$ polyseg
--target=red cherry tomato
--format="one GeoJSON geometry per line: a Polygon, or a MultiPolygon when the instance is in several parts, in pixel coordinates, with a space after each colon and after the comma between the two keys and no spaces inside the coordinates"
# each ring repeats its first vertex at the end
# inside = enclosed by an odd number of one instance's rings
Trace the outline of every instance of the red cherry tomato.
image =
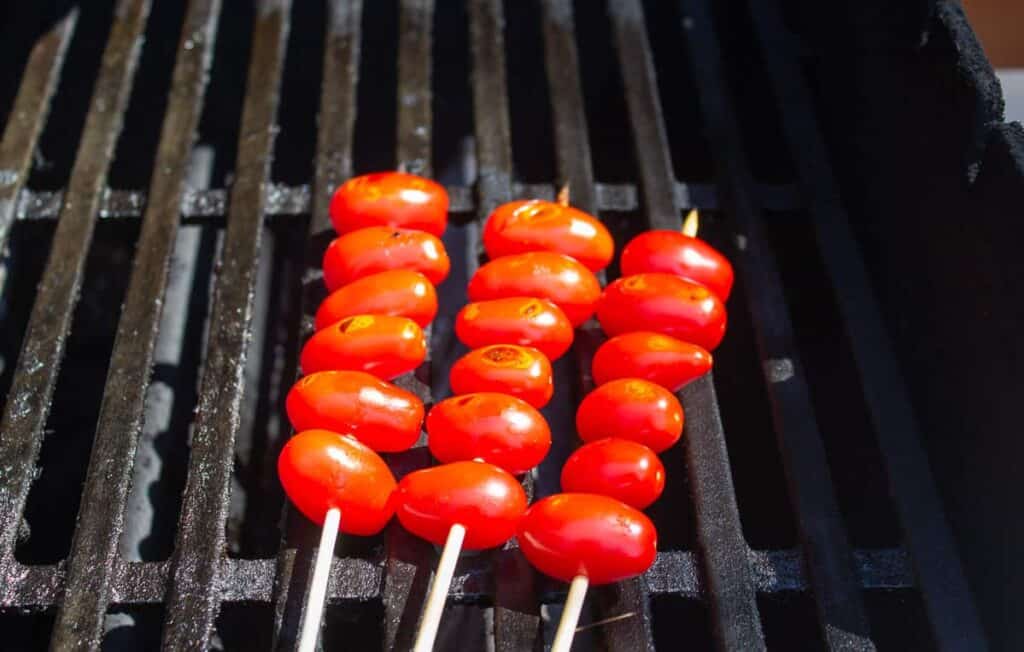
{"type": "Polygon", "coordinates": [[[337,289],[324,300],[317,311],[315,319],[315,329],[320,330],[346,317],[361,314],[378,314],[408,317],[424,328],[436,315],[438,308],[436,289],[423,274],[412,270],[394,269],[363,277],[337,289]]]}
{"type": "Polygon", "coordinates": [[[476,349],[461,358],[452,366],[449,377],[452,392],[457,395],[485,391],[505,393],[521,399],[538,409],[544,407],[550,400],[553,394],[553,381],[551,364],[545,355],[535,348],[515,345],[497,344],[476,349]]]}
{"type": "Polygon", "coordinates": [[[717,347],[724,335],[726,326],[726,310],[720,300],[705,287],[670,274],[648,273],[620,278],[606,288],[597,306],[598,319],[604,331],[611,336],[633,331],[645,330],[659,332],[712,350],[717,347]]]}
{"type": "Polygon", "coordinates": [[[555,305],[547,300],[527,297],[516,297],[473,303],[466,306],[458,313],[456,320],[456,332],[458,339],[472,349],[494,344],[515,344],[534,347],[539,350],[550,360],[555,360],[565,353],[571,345],[574,336],[572,326],[562,311],[555,305]]]}
{"type": "Polygon", "coordinates": [[[383,381],[376,377],[360,371],[322,371],[303,377],[292,388],[286,397],[286,410],[293,427],[298,431],[319,428],[353,436],[376,451],[394,452],[408,449],[419,439],[424,415],[424,405],[416,395],[383,381]]]}
{"type": "Polygon", "coordinates": [[[487,220],[482,234],[485,250],[491,259],[532,251],[552,251],[571,256],[595,273],[607,266],[613,257],[614,242],[606,227],[596,218],[578,209],[545,200],[519,200],[498,206],[487,220]]]}
{"type": "Polygon", "coordinates": [[[558,253],[542,251],[511,255],[493,260],[478,269],[468,285],[468,296],[471,301],[481,301],[511,297],[536,297],[546,299],[557,305],[575,327],[589,319],[601,294],[601,287],[594,274],[578,261],[558,253]]]}
{"type": "Polygon", "coordinates": [[[566,493],[549,496],[535,503],[521,521],[517,534],[519,546],[529,562],[546,575],[568,582],[578,575],[585,575],[593,585],[608,584],[640,575],[654,562],[657,552],[657,534],[653,523],[641,512],[613,498],[596,494],[566,493]]]}
{"type": "Polygon", "coordinates": [[[450,270],[450,260],[441,241],[435,236],[427,232],[406,229],[382,227],[371,227],[348,233],[336,239],[328,246],[323,259],[324,282],[330,292],[357,279],[384,271],[396,269],[405,269],[421,272],[435,285],[440,284],[447,276],[450,270]]]}
{"type": "Polygon", "coordinates": [[[468,549],[482,549],[495,547],[504,543],[515,534],[516,526],[527,508],[527,498],[521,486],[512,475],[497,466],[483,462],[466,461],[452,463],[411,472],[402,479],[395,494],[396,514],[403,527],[418,536],[439,545],[444,543],[452,525],[460,524],[466,528],[464,547],[468,549]]]}
{"type": "Polygon", "coordinates": [[[421,230],[440,236],[446,228],[449,200],[446,190],[434,181],[414,175],[400,172],[379,172],[352,178],[340,186],[332,197],[329,212],[335,230],[340,234],[371,226],[400,227],[421,230]]]}
{"type": "Polygon", "coordinates": [[[705,374],[711,369],[713,360],[711,354],[699,346],[658,333],[646,331],[637,331],[613,337],[602,344],[595,353],[592,363],[592,373],[595,383],[600,385],[619,378],[641,378],[655,383],[673,392],[679,391],[684,385],[705,374]]]}
{"type": "Polygon", "coordinates": [[[576,427],[581,439],[588,442],[611,437],[626,439],[641,443],[659,453],[674,445],[681,436],[684,422],[684,414],[680,403],[670,391],[652,382],[636,378],[625,378],[611,381],[598,387],[585,397],[579,406],[576,416],[576,427]]]}
{"type": "Polygon", "coordinates": [[[285,492],[298,510],[315,523],[322,525],[328,510],[337,507],[341,512],[340,531],[350,534],[368,536],[380,532],[394,514],[394,507],[391,498],[396,486],[395,479],[384,461],[369,448],[356,440],[327,430],[307,430],[297,434],[286,443],[278,459],[278,473],[285,492]]]}
{"type": "Polygon", "coordinates": [[[719,252],[702,239],[685,235],[681,232],[668,230],[655,230],[642,233],[629,242],[622,251],[620,265],[622,276],[629,276],[642,273],[658,272],[672,274],[705,286],[723,302],[728,299],[734,280],[734,273],[730,262],[719,252]]]}
{"type": "Polygon", "coordinates": [[[446,399],[436,404],[427,415],[426,423],[429,449],[435,458],[442,462],[479,459],[498,466],[513,474],[525,473],[540,463],[551,448],[551,432],[544,417],[526,402],[509,395],[489,392],[481,392],[446,399]]]}
{"type": "Polygon", "coordinates": [[[608,438],[586,444],[578,449],[567,459],[561,474],[561,484],[563,491],[571,493],[589,493],[609,496],[638,509],[644,509],[656,500],[662,493],[665,483],[665,469],[658,456],[648,447],[626,439],[608,438]]]}
{"type": "Polygon", "coordinates": [[[346,370],[363,371],[386,380],[413,370],[422,363],[426,355],[426,341],[422,329],[408,318],[382,315],[357,315],[343,320],[314,334],[306,343],[301,353],[300,361],[303,372],[307,374],[328,370],[346,370]]]}

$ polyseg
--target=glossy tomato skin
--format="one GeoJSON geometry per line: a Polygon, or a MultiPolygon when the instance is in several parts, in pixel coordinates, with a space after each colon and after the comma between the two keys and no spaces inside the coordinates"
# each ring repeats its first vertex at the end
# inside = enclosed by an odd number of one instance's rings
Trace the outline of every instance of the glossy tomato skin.
{"type": "Polygon", "coordinates": [[[597,313],[602,329],[610,336],[641,330],[659,332],[713,350],[722,340],[726,327],[726,310],[721,301],[705,287],[670,274],[646,273],[621,278],[609,285],[598,302],[597,313]]]}
{"type": "Polygon", "coordinates": [[[554,389],[551,363],[543,353],[532,347],[504,344],[496,344],[475,349],[461,358],[452,366],[449,377],[452,392],[457,395],[475,392],[500,392],[523,400],[538,409],[543,407],[550,401],[554,389]]]}
{"type": "Polygon", "coordinates": [[[566,493],[590,493],[608,496],[641,510],[653,503],[662,494],[665,484],[665,469],[658,456],[648,447],[628,439],[607,438],[586,444],[575,451],[567,460],[561,472],[561,488],[566,493]]]}
{"type": "Polygon", "coordinates": [[[459,340],[469,348],[477,348],[493,344],[514,344],[536,348],[552,361],[562,356],[571,346],[574,335],[572,325],[562,311],[555,305],[547,300],[528,297],[512,297],[468,304],[458,314],[456,320],[456,333],[459,340]]]}
{"type": "Polygon", "coordinates": [[[705,286],[723,302],[728,299],[734,282],[734,273],[732,265],[723,255],[702,239],[685,235],[681,232],[668,230],[653,230],[642,233],[629,242],[623,249],[620,260],[621,272],[623,276],[655,272],[672,274],[705,286]]]}
{"type": "Polygon", "coordinates": [[[593,273],[575,259],[553,252],[541,251],[511,255],[495,259],[480,267],[473,276],[468,286],[468,296],[471,301],[481,301],[511,297],[536,297],[546,299],[557,305],[565,314],[575,328],[590,318],[601,295],[601,287],[593,273]]]}
{"type": "Polygon", "coordinates": [[[595,383],[602,385],[619,378],[639,378],[651,381],[673,392],[679,391],[683,386],[710,371],[713,363],[712,355],[702,347],[661,334],[648,331],[635,331],[610,338],[599,347],[592,360],[592,373],[595,383]]]}
{"type": "Polygon", "coordinates": [[[578,575],[585,575],[594,586],[628,579],[641,574],[654,562],[657,552],[657,534],[653,524],[643,513],[615,499],[603,495],[576,493],[564,493],[550,496],[534,503],[520,523],[517,537],[521,550],[532,565],[546,575],[568,582],[578,575]]]}
{"type": "Polygon", "coordinates": [[[516,528],[527,508],[527,498],[519,482],[509,473],[494,465],[483,462],[466,461],[446,464],[412,472],[402,479],[394,496],[397,517],[404,527],[414,534],[438,545],[444,544],[452,524],[462,524],[466,529],[464,547],[470,549],[483,549],[496,547],[504,543],[515,534],[516,528]]]}
{"type": "Polygon", "coordinates": [[[526,402],[509,395],[491,392],[480,392],[449,398],[437,403],[430,411],[426,420],[429,448],[434,457],[441,462],[450,462],[479,459],[498,466],[515,475],[525,473],[539,464],[547,454],[551,446],[551,433],[545,418],[533,407],[526,402]]]}
{"type": "Polygon", "coordinates": [[[388,270],[401,269],[417,271],[426,276],[435,286],[444,281],[450,270],[450,260],[440,239],[427,232],[407,229],[380,227],[370,227],[348,233],[336,239],[328,246],[323,259],[324,282],[328,290],[333,291],[360,278],[388,270]]]}
{"type": "Polygon", "coordinates": [[[380,532],[395,513],[392,496],[396,488],[395,479],[384,461],[369,448],[353,438],[325,430],[306,430],[292,437],[283,448],[278,461],[279,477],[286,493],[298,510],[315,523],[322,525],[327,511],[333,507],[341,510],[340,531],[350,534],[366,536],[380,532]]]}
{"type": "Polygon", "coordinates": [[[610,381],[599,386],[586,396],[577,408],[576,421],[577,431],[581,439],[588,442],[614,437],[631,440],[644,445],[659,453],[674,445],[680,438],[684,423],[684,415],[682,407],[672,392],[652,382],[636,378],[624,378],[610,381]]]}
{"type": "Polygon", "coordinates": [[[300,361],[303,373],[309,374],[329,370],[343,370],[364,371],[385,380],[389,380],[399,375],[413,370],[422,363],[426,355],[426,341],[422,329],[409,318],[381,315],[358,315],[346,318],[314,334],[306,343],[301,352],[300,361]]]}
{"type": "Polygon", "coordinates": [[[449,199],[444,187],[429,179],[401,172],[377,172],[349,179],[337,189],[330,202],[329,213],[335,230],[341,234],[371,226],[397,227],[421,230],[439,236],[444,232],[447,222],[449,199]]]}
{"type": "Polygon", "coordinates": [[[351,435],[375,451],[392,452],[407,450],[419,439],[424,416],[424,405],[417,396],[367,373],[358,371],[321,371],[301,378],[292,388],[286,397],[286,409],[290,422],[297,431],[318,428],[351,435]]]}
{"type": "Polygon", "coordinates": [[[614,241],[606,227],[595,217],[575,208],[544,200],[518,200],[498,206],[487,219],[482,236],[485,249],[491,259],[533,251],[551,251],[571,256],[592,271],[597,272],[608,265],[614,255],[614,241]]]}
{"type": "Polygon", "coordinates": [[[408,317],[424,328],[435,318],[438,308],[438,300],[435,288],[423,274],[412,270],[394,269],[360,278],[335,290],[321,304],[316,313],[315,328],[319,330],[347,317],[360,314],[378,314],[408,317]]]}

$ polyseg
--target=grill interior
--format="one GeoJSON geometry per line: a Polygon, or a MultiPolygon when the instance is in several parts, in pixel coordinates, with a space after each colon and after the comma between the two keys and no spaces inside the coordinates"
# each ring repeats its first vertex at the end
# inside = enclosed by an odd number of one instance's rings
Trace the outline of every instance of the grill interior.
{"type": "MultiPolygon", "coordinates": [[[[621,245],[646,228],[679,228],[685,210],[701,208],[703,236],[733,259],[739,272],[726,339],[716,354],[715,372],[681,392],[688,419],[683,444],[663,455],[669,475],[665,496],[649,511],[660,532],[658,561],[644,578],[592,592],[582,622],[577,649],[983,649],[985,644],[871,283],[834,179],[793,35],[772,2],[510,1],[437,2],[432,0],[222,3],[123,1],[12,7],[0,59],[0,113],[8,116],[0,152],[0,329],[0,390],[7,397],[0,429],[0,621],[7,649],[293,648],[318,532],[287,508],[274,472],[277,452],[289,433],[282,404],[323,289],[316,269],[331,234],[326,212],[330,192],[349,175],[396,167],[434,177],[450,188],[453,216],[445,241],[454,263],[431,336],[430,362],[400,383],[427,399],[447,396],[446,369],[464,351],[451,332],[480,254],[479,225],[495,205],[516,197],[547,197],[569,182],[574,205],[601,215],[621,245]]],[[[408,648],[437,553],[394,525],[378,538],[339,541],[325,615],[324,649],[408,648]]],[[[514,548],[462,557],[443,622],[438,648],[528,650],[550,641],[566,588],[533,573],[514,548]]],[[[574,447],[574,406],[591,385],[588,362],[602,335],[592,325],[579,330],[573,352],[556,364],[556,397],[545,411],[557,439],[551,455],[526,484],[535,497],[555,493],[561,464],[574,447]]],[[[388,458],[398,473],[431,463],[424,448],[388,458]]]]}

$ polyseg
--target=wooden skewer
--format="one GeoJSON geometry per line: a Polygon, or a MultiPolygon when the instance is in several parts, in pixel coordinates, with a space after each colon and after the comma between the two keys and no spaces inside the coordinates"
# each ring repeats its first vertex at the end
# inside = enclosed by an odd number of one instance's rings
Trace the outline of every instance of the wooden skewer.
{"type": "Polygon", "coordinates": [[[563,206],[569,206],[570,202],[570,193],[569,184],[567,183],[558,191],[556,199],[557,203],[563,206]]]}
{"type": "Polygon", "coordinates": [[[589,582],[588,578],[582,575],[578,575],[573,578],[550,652],[569,652],[577,627],[589,582]]]}
{"type": "Polygon", "coordinates": [[[686,217],[683,224],[682,231],[683,234],[690,237],[696,237],[699,229],[699,216],[697,208],[693,208],[689,212],[686,217]]]}
{"type": "Polygon", "coordinates": [[[334,548],[339,529],[341,513],[338,508],[332,508],[326,513],[314,567],[313,575],[305,609],[298,647],[299,652],[314,652],[319,634],[334,548]]]}
{"type": "Polygon", "coordinates": [[[450,529],[444,545],[438,566],[426,601],[414,647],[414,652],[432,652],[444,606],[448,596],[448,592],[466,533],[465,527],[460,524],[454,524],[450,529]]]}

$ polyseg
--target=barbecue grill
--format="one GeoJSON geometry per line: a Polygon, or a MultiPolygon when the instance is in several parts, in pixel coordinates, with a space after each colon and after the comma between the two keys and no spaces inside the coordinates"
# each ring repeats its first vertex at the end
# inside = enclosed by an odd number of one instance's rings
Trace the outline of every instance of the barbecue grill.
{"type": "MultiPolygon", "coordinates": [[[[426,400],[447,395],[447,369],[461,351],[451,325],[481,256],[480,223],[497,204],[518,197],[551,197],[567,182],[574,206],[602,215],[620,246],[643,228],[679,228],[684,210],[701,209],[703,235],[733,258],[739,275],[715,372],[682,390],[687,422],[683,443],[664,454],[670,486],[650,512],[660,532],[659,558],[645,577],[591,592],[576,649],[1012,649],[1023,640],[1002,600],[1012,580],[1007,556],[1022,539],[1005,502],[972,514],[984,492],[1013,487],[1010,406],[1020,373],[998,365],[974,392],[959,383],[989,366],[925,355],[959,327],[989,355],[1012,361],[1020,353],[1013,255],[998,217],[1023,196],[1024,138],[1019,125],[1002,125],[998,86],[957,4],[941,1],[875,11],[869,2],[838,18],[795,2],[711,2],[431,0],[221,3],[121,0],[91,3],[26,3],[7,8],[0,66],[0,113],[7,116],[0,152],[0,297],[3,410],[0,433],[0,621],[4,649],[293,649],[318,536],[314,526],[287,509],[273,469],[277,453],[289,433],[281,408],[323,287],[316,269],[331,233],[326,207],[333,188],[353,174],[396,167],[439,179],[450,190],[453,216],[445,241],[453,260],[425,366],[400,382],[426,400]],[[966,313],[936,324],[934,281],[962,294],[966,313]],[[964,256],[968,280],[939,264],[950,250],[964,256]],[[961,172],[924,191],[938,160],[961,172]],[[930,144],[913,155],[897,141],[901,133],[930,144]],[[887,224],[887,202],[908,212],[902,224],[887,224]],[[967,438],[955,429],[973,421],[986,431],[967,438]]],[[[376,539],[339,541],[331,573],[323,636],[324,649],[408,648],[438,553],[393,525],[376,539]]],[[[513,547],[460,560],[437,648],[534,650],[549,642],[566,587],[534,573],[513,547]]],[[[557,492],[558,471],[574,445],[574,406],[592,384],[588,362],[602,335],[585,325],[572,353],[556,364],[556,396],[546,411],[556,442],[549,459],[524,483],[535,497],[557,492]]],[[[421,447],[388,459],[399,474],[431,462],[421,447]]]]}

